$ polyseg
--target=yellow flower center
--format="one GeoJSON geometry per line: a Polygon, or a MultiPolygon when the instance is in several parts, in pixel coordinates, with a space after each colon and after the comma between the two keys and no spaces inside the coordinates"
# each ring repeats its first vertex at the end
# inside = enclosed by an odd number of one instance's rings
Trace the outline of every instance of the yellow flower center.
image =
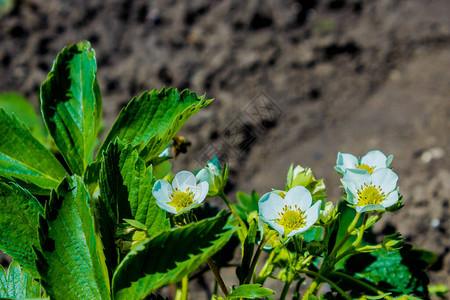
{"type": "Polygon", "coordinates": [[[297,206],[296,204],[294,208],[286,206],[283,208],[283,212],[277,214],[281,217],[275,221],[284,227],[284,234],[287,235],[294,230],[296,230],[306,225],[305,214],[305,212],[300,210],[297,206]]]}
{"type": "Polygon", "coordinates": [[[354,166],[358,169],[362,169],[368,171],[370,175],[371,174],[372,174],[375,168],[376,167],[371,167],[365,164],[362,164],[354,166]]]}
{"type": "Polygon", "coordinates": [[[194,203],[194,195],[193,193],[189,191],[189,187],[186,191],[183,192],[176,188],[172,193],[173,194],[169,197],[171,201],[167,203],[175,208],[177,212],[178,212],[188,207],[194,203]]]}
{"type": "Polygon", "coordinates": [[[357,193],[358,193],[358,205],[362,207],[363,207],[370,204],[380,204],[386,197],[382,192],[381,188],[379,186],[377,187],[370,185],[365,184],[360,187],[360,188],[357,193]]]}

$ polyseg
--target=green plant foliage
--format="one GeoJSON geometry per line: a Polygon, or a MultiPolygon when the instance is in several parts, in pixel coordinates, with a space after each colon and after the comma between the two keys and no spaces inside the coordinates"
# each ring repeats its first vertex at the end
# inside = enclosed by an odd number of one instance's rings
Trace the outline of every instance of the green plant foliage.
{"type": "Polygon", "coordinates": [[[107,149],[104,153],[101,164],[99,186],[100,184],[100,216],[99,221],[102,240],[105,247],[105,255],[109,266],[110,272],[117,266],[117,251],[115,247],[115,235],[117,224],[124,222],[124,219],[133,219],[145,225],[147,229],[147,233],[152,237],[164,230],[170,228],[165,211],[159,208],[152,194],[152,189],[155,181],[152,177],[152,166],[146,167],[144,162],[139,156],[138,152],[129,144],[124,146],[117,138],[107,149]]]}
{"type": "Polygon", "coordinates": [[[202,108],[209,104],[213,100],[205,100],[204,96],[198,97],[193,93],[185,90],[179,95],[176,89],[170,88],[168,89],[164,88],[159,91],[155,89],[149,92],[145,92],[138,98],[133,98],[130,102],[120,113],[112,128],[100,148],[97,155],[97,159],[101,158],[101,153],[106,150],[110,142],[112,142],[118,137],[125,142],[130,142],[132,146],[137,146],[144,161],[148,161],[158,155],[163,150],[185,122],[193,115],[202,108]]]}
{"type": "Polygon", "coordinates": [[[101,245],[95,233],[94,223],[90,208],[90,198],[81,178],[76,176],[66,177],[52,194],[50,200],[45,209],[45,219],[41,217],[39,235],[41,250],[35,249],[37,256],[36,266],[41,277],[43,286],[52,299],[110,299],[108,275],[104,261],[101,245]]]}
{"type": "Polygon", "coordinates": [[[227,223],[228,215],[222,212],[215,218],[202,220],[197,223],[188,225],[165,232],[152,239],[146,239],[131,250],[118,267],[113,279],[113,289],[114,299],[143,299],[150,293],[156,289],[168,284],[177,282],[193,271],[224,246],[233,235],[235,226],[227,223]]]}
{"type": "Polygon", "coordinates": [[[37,140],[33,137],[28,128],[15,117],[9,115],[2,109],[0,109],[0,176],[7,180],[12,180],[18,183],[23,187],[28,189],[31,193],[39,195],[48,195],[51,189],[57,186],[66,173],[64,169],[54,156],[37,140]]]}
{"type": "Polygon", "coordinates": [[[258,207],[258,202],[260,198],[259,194],[255,191],[252,191],[250,195],[247,194],[241,191],[236,192],[236,197],[239,203],[240,204],[236,205],[236,209],[240,217],[245,220],[249,214],[260,209],[258,207]]]}
{"type": "Polygon", "coordinates": [[[260,284],[245,284],[238,287],[232,291],[228,299],[244,298],[245,299],[254,299],[258,298],[265,297],[275,294],[276,293],[272,290],[267,288],[263,288],[260,284]]]}
{"type": "Polygon", "coordinates": [[[33,279],[33,275],[28,272],[21,269],[20,265],[16,262],[11,262],[7,272],[5,270],[1,264],[0,267],[0,298],[15,299],[36,298],[40,298],[41,294],[41,287],[39,283],[33,279]]]}
{"type": "Polygon", "coordinates": [[[39,248],[38,234],[39,216],[44,215],[44,210],[38,200],[27,191],[16,184],[12,182],[8,184],[4,183],[0,183],[0,208],[0,249],[12,257],[34,276],[38,276],[34,261],[36,257],[33,251],[32,246],[39,248]]]}
{"type": "Polygon", "coordinates": [[[0,93],[0,107],[4,109],[10,116],[13,112],[17,118],[26,125],[34,137],[38,140],[43,144],[46,145],[47,141],[46,134],[46,129],[39,116],[34,109],[28,100],[18,93],[10,92],[5,93],[0,93]]]}
{"type": "Polygon", "coordinates": [[[85,41],[64,48],[58,55],[46,80],[41,86],[40,95],[42,113],[46,126],[67,163],[74,174],[82,175],[87,166],[92,160],[96,139],[100,126],[102,110],[101,96],[96,76],[97,68],[94,50],[91,47],[89,42],[85,41]]]}

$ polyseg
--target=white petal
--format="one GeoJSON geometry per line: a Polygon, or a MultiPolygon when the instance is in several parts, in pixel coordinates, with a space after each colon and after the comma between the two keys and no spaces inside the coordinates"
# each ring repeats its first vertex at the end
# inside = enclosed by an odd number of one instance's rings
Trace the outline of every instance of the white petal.
{"type": "Polygon", "coordinates": [[[345,153],[340,153],[339,151],[337,158],[336,165],[340,167],[341,167],[342,172],[345,172],[346,169],[353,169],[357,167],[359,165],[357,157],[351,154],[345,153]]]}
{"type": "Polygon", "coordinates": [[[177,214],[176,208],[166,203],[162,202],[160,202],[157,200],[156,202],[157,204],[160,208],[173,214],[177,214]]]}
{"type": "Polygon", "coordinates": [[[258,205],[259,207],[259,212],[260,214],[266,222],[267,223],[271,220],[278,219],[279,217],[278,213],[282,213],[284,206],[284,202],[283,198],[275,193],[271,192],[264,194],[259,201],[258,205]]]}
{"type": "Polygon", "coordinates": [[[282,226],[278,223],[274,221],[268,220],[265,221],[269,224],[270,228],[271,227],[275,230],[282,235],[284,235],[284,227],[282,226]]]}
{"type": "Polygon", "coordinates": [[[156,201],[162,203],[166,203],[170,201],[169,197],[172,195],[172,187],[167,181],[161,180],[157,180],[152,190],[153,196],[155,197],[156,201]]]}
{"type": "Polygon", "coordinates": [[[318,218],[319,218],[321,205],[321,201],[317,201],[312,207],[307,210],[305,214],[306,218],[306,224],[302,229],[306,230],[317,222],[318,218]]]}
{"type": "Polygon", "coordinates": [[[389,194],[387,198],[380,203],[382,206],[386,208],[391,206],[395,204],[398,200],[398,190],[395,190],[389,194]]]}
{"type": "Polygon", "coordinates": [[[379,186],[383,192],[385,194],[389,193],[395,189],[396,188],[398,179],[398,175],[391,170],[392,169],[385,168],[383,169],[379,169],[375,170],[372,174],[372,181],[375,186],[379,186]]]}
{"type": "Polygon", "coordinates": [[[191,172],[187,171],[180,171],[180,172],[176,174],[173,180],[172,185],[175,190],[177,188],[183,191],[187,186],[195,186],[197,182],[197,179],[191,172]]]}
{"type": "Polygon", "coordinates": [[[346,189],[348,188],[353,195],[355,196],[357,195],[357,191],[361,186],[365,184],[369,184],[371,180],[370,174],[366,171],[365,170],[353,169],[349,169],[345,172],[344,176],[341,181],[346,189]]]}
{"type": "Polygon", "coordinates": [[[348,189],[346,189],[347,195],[347,201],[350,203],[354,205],[357,204],[358,201],[357,194],[355,195],[348,189]]]}
{"type": "Polygon", "coordinates": [[[205,198],[208,193],[209,187],[209,186],[208,182],[204,181],[202,182],[201,182],[193,189],[194,195],[194,202],[197,203],[201,203],[205,198]]]}
{"type": "Polygon", "coordinates": [[[206,181],[209,183],[210,183],[209,181],[211,178],[209,170],[207,168],[203,168],[197,173],[196,177],[199,182],[206,181]]]}
{"type": "Polygon", "coordinates": [[[286,205],[292,207],[293,209],[296,204],[302,211],[303,211],[307,210],[311,205],[312,201],[312,197],[311,194],[305,187],[301,186],[296,186],[289,190],[286,194],[284,201],[286,205]]]}
{"type": "Polygon", "coordinates": [[[368,204],[370,205],[362,206],[364,207],[358,205],[357,207],[356,205],[356,210],[359,214],[360,213],[368,211],[372,211],[375,210],[384,209],[384,207],[382,205],[378,204],[368,204]]]}
{"type": "Polygon", "coordinates": [[[386,163],[387,159],[386,157],[381,151],[377,150],[374,150],[369,152],[361,158],[361,164],[363,164],[372,167],[381,168],[385,168],[387,167],[386,163]]]}

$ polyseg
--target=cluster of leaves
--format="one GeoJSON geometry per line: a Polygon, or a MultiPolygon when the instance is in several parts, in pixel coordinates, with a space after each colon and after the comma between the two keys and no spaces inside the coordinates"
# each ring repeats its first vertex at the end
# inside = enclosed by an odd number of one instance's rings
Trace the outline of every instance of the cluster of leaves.
{"type": "Polygon", "coordinates": [[[41,297],[41,284],[46,296],[55,299],[143,299],[161,286],[176,282],[193,271],[224,246],[234,233],[232,221],[226,213],[185,226],[171,229],[165,212],[157,206],[151,192],[154,182],[168,172],[158,167],[162,160],[157,157],[163,151],[180,128],[190,117],[211,102],[186,90],[180,93],[173,89],[151,90],[134,99],[123,109],[94,157],[98,133],[101,127],[102,99],[97,81],[95,52],[87,41],[65,47],[58,55],[48,76],[40,90],[41,112],[48,134],[42,130],[41,122],[30,110],[26,101],[18,100],[9,108],[6,104],[19,98],[13,94],[3,95],[0,113],[0,182],[0,249],[15,259],[7,275],[0,269],[0,297],[17,299],[41,297]]]}

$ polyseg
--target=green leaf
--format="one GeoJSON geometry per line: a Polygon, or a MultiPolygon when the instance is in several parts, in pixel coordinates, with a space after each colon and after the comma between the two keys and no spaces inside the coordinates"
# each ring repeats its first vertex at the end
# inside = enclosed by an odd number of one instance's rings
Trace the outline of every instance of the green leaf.
{"type": "Polygon", "coordinates": [[[15,262],[11,262],[7,273],[1,264],[0,266],[0,298],[16,299],[35,298],[40,298],[41,292],[41,288],[39,283],[35,281],[31,273],[21,270],[19,263],[15,262]]]}
{"type": "Polygon", "coordinates": [[[36,266],[42,279],[42,283],[47,293],[54,299],[110,299],[110,291],[108,275],[103,256],[100,240],[96,237],[94,223],[90,207],[90,198],[81,178],[77,176],[64,178],[57,190],[52,192],[51,197],[45,208],[45,219],[41,217],[40,222],[39,234],[41,250],[35,249],[37,257],[36,266]]]}
{"type": "Polygon", "coordinates": [[[118,267],[113,279],[113,293],[115,299],[143,299],[153,291],[163,286],[180,281],[184,277],[196,269],[204,262],[222,248],[232,236],[236,226],[227,223],[228,215],[222,212],[217,217],[203,220],[199,222],[164,232],[152,239],[146,239],[131,250],[118,267]]]}
{"type": "Polygon", "coordinates": [[[257,218],[249,218],[249,229],[242,248],[242,262],[240,267],[236,271],[241,285],[243,284],[249,275],[251,263],[254,251],[254,248],[256,240],[256,235],[258,227],[258,223],[257,218]]]}
{"type": "Polygon", "coordinates": [[[266,288],[260,286],[262,285],[258,284],[246,284],[238,287],[230,293],[229,299],[241,298],[250,299],[254,299],[258,298],[265,297],[275,294],[273,290],[266,288]]]}
{"type": "Polygon", "coordinates": [[[40,95],[42,114],[46,125],[60,151],[73,173],[82,175],[88,164],[92,161],[94,148],[101,121],[102,105],[101,96],[96,76],[97,68],[95,54],[89,42],[85,41],[65,47],[58,55],[46,80],[41,86],[40,95]]]}
{"type": "Polygon", "coordinates": [[[120,113],[118,117],[100,148],[97,155],[97,159],[101,158],[102,152],[106,150],[110,142],[112,142],[118,137],[125,142],[130,142],[132,146],[137,146],[141,156],[146,161],[148,161],[156,156],[162,151],[184,123],[193,115],[202,108],[209,104],[213,100],[205,100],[204,96],[198,97],[193,93],[185,90],[179,95],[176,89],[170,88],[162,88],[159,92],[155,89],[149,92],[145,92],[138,98],[133,98],[130,102],[120,113]]]}
{"type": "Polygon", "coordinates": [[[105,254],[110,273],[114,270],[117,265],[117,260],[118,254],[115,245],[115,236],[117,224],[124,222],[124,219],[134,219],[145,226],[148,234],[152,237],[164,230],[170,228],[166,214],[156,203],[156,201],[152,194],[152,189],[155,181],[152,177],[152,166],[146,168],[145,164],[135,149],[130,144],[124,145],[117,139],[113,144],[112,142],[104,153],[101,164],[99,186],[100,184],[100,198],[99,221],[102,240],[105,247],[105,254]]]}
{"type": "Polygon", "coordinates": [[[17,262],[23,265],[25,269],[31,272],[34,276],[38,276],[35,264],[35,255],[33,251],[32,246],[39,248],[38,232],[39,220],[39,216],[43,216],[44,210],[38,200],[27,191],[16,184],[12,182],[8,184],[4,183],[0,183],[0,241],[0,249],[13,258],[17,262]]]}
{"type": "Polygon", "coordinates": [[[37,140],[32,136],[28,128],[16,118],[10,116],[0,108],[0,176],[9,180],[13,180],[29,190],[31,193],[39,195],[48,195],[51,189],[57,186],[66,173],[64,169],[55,157],[37,140]]]}
{"type": "Polygon", "coordinates": [[[46,130],[44,125],[41,120],[40,116],[36,113],[34,109],[28,100],[21,95],[17,93],[11,92],[5,93],[0,93],[0,107],[6,111],[10,116],[13,112],[17,118],[26,125],[34,137],[38,140],[44,145],[47,143],[46,134],[46,130]]]}

